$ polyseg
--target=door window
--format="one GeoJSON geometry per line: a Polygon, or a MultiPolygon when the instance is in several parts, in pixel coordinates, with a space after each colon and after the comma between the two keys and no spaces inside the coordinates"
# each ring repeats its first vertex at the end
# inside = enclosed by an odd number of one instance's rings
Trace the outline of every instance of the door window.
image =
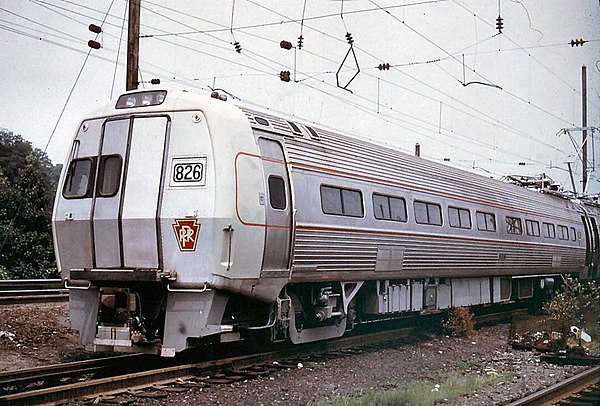
{"type": "Polygon", "coordinates": [[[271,207],[275,209],[283,210],[287,207],[286,197],[285,182],[282,177],[270,175],[268,179],[269,194],[269,198],[271,207]]]}
{"type": "Polygon", "coordinates": [[[122,160],[121,156],[116,155],[107,156],[101,157],[99,167],[99,176],[97,190],[97,195],[104,197],[111,197],[116,195],[119,189],[121,176],[122,160]]]}

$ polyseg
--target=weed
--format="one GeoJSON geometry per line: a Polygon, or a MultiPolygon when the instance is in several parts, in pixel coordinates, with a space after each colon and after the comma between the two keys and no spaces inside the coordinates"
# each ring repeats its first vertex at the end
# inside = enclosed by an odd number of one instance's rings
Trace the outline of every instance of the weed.
{"type": "Polygon", "coordinates": [[[467,337],[471,335],[474,331],[474,316],[467,307],[458,307],[450,312],[448,319],[444,324],[444,328],[451,336],[458,337],[467,337]]]}
{"type": "Polygon", "coordinates": [[[364,406],[368,405],[385,406],[432,406],[439,402],[448,402],[473,392],[482,386],[492,384],[504,380],[503,376],[494,374],[488,375],[464,375],[454,372],[440,373],[437,380],[428,380],[414,381],[402,383],[392,390],[372,390],[358,397],[337,397],[320,402],[319,406],[364,406]]]}

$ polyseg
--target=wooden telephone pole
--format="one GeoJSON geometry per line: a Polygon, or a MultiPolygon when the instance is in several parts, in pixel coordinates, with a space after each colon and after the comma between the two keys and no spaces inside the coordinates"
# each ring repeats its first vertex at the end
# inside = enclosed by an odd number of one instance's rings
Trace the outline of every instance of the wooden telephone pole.
{"type": "Polygon", "coordinates": [[[588,138],[587,129],[587,92],[586,67],[584,64],[582,67],[582,125],[583,129],[582,134],[582,159],[583,163],[582,170],[582,182],[583,194],[587,193],[588,173],[588,157],[587,136],[588,138]]]}
{"type": "Polygon", "coordinates": [[[138,89],[139,49],[140,19],[140,4],[141,0],[129,0],[128,38],[127,61],[126,90],[134,90],[138,89]]]}

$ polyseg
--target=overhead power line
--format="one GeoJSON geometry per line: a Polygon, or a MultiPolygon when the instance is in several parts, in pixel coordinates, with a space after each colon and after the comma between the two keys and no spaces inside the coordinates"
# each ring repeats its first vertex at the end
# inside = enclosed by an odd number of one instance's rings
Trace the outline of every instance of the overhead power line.
{"type": "MultiPolygon", "coordinates": [[[[264,62],[254,61],[270,68],[261,70],[252,65],[242,64],[238,61],[233,61],[228,58],[220,58],[221,60],[226,61],[245,68],[261,72],[260,74],[269,75],[276,74],[279,69],[275,70],[275,73],[272,73],[273,65],[271,64],[279,64],[279,62],[273,60],[265,57],[264,62]]],[[[217,57],[219,60],[219,57],[209,53],[197,49],[189,46],[182,46],[181,44],[171,43],[172,45],[180,47],[187,49],[194,52],[198,52],[213,57],[217,57]]],[[[503,128],[498,123],[495,118],[490,118],[489,123],[493,123],[493,124],[498,126],[498,128],[503,128]]],[[[470,106],[467,108],[472,109],[478,113],[483,114],[484,113],[470,106]]],[[[329,60],[324,57],[317,54],[313,55],[317,55],[325,60],[329,60]]],[[[415,94],[424,95],[417,92],[416,91],[415,94]]],[[[480,119],[482,118],[474,116],[474,118],[480,119]]],[[[367,99],[371,102],[375,102],[373,100],[367,99]]],[[[213,44],[209,44],[211,46],[217,46],[213,44]]],[[[226,49],[223,47],[217,47],[219,48],[226,49]]],[[[410,124],[410,125],[414,126],[414,123],[410,124]]],[[[208,43],[201,42],[204,44],[208,44],[208,43]]],[[[329,83],[322,82],[328,85],[329,83]]],[[[433,123],[428,123],[429,126],[433,123]]],[[[416,119],[415,116],[411,118],[416,119]]],[[[459,108],[457,111],[461,111],[459,108]]],[[[456,99],[453,100],[457,101],[456,99]]]]}

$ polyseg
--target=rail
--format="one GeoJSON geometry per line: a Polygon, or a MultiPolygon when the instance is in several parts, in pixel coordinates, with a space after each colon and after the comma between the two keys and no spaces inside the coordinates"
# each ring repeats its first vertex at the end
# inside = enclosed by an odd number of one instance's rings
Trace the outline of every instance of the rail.
{"type": "MultiPolygon", "coordinates": [[[[258,365],[273,365],[273,361],[278,361],[310,355],[342,352],[352,348],[388,343],[406,342],[408,337],[413,337],[418,329],[410,327],[296,346],[264,352],[193,363],[181,363],[164,367],[165,363],[177,362],[167,359],[136,354],[135,362],[119,357],[48,366],[19,371],[16,376],[14,371],[0,373],[0,404],[9,405],[56,403],[128,389],[144,387],[174,381],[179,378],[185,380],[209,373],[215,378],[214,370],[233,372],[236,375],[254,376],[258,365]],[[124,367],[134,365],[138,368],[135,372],[124,367]]],[[[221,380],[226,379],[222,373],[217,375],[221,380]]]]}
{"type": "MultiPolygon", "coordinates": [[[[416,339],[422,329],[416,325],[339,338],[335,340],[323,341],[293,346],[279,345],[276,350],[258,353],[244,354],[239,351],[234,352],[236,356],[198,362],[198,359],[163,358],[141,354],[133,354],[105,359],[92,360],[0,373],[0,404],[38,404],[63,402],[93,396],[172,382],[179,379],[184,381],[195,380],[210,384],[233,382],[237,379],[255,376],[272,372],[273,368],[286,368],[290,365],[319,357],[332,357],[380,348],[392,348],[416,339]]],[[[477,316],[478,323],[490,323],[507,321],[516,310],[477,316]]]]}
{"type": "Polygon", "coordinates": [[[53,302],[64,301],[68,300],[68,290],[64,288],[60,279],[27,279],[25,280],[0,280],[0,304],[11,304],[32,303],[53,302]]]}
{"type": "MultiPolygon", "coordinates": [[[[549,387],[541,391],[532,394],[524,398],[509,404],[508,406],[533,406],[555,404],[572,396],[577,396],[585,391],[589,388],[600,383],[600,367],[595,367],[549,387]]],[[[593,403],[588,403],[578,402],[579,405],[598,405],[594,400],[593,403]]]]}

